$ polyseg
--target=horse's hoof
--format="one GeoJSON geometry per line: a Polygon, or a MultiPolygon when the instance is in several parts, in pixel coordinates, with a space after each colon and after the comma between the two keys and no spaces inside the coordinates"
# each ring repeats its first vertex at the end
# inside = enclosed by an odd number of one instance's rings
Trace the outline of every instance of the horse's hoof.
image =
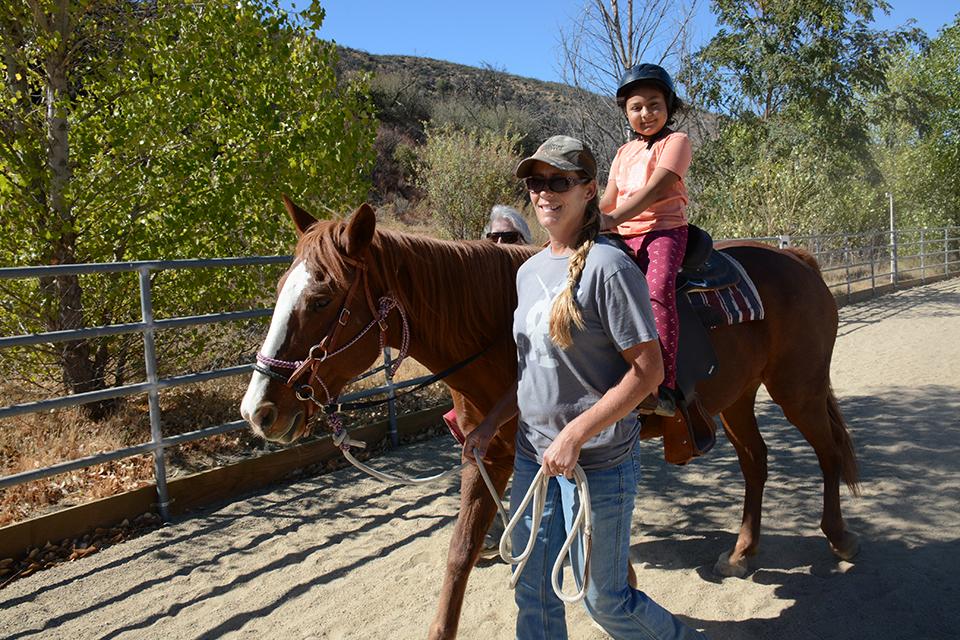
{"type": "Polygon", "coordinates": [[[721,576],[743,578],[748,572],[748,562],[746,557],[742,556],[735,562],[730,561],[731,552],[728,551],[721,554],[717,562],[714,567],[714,573],[721,576]]]}
{"type": "Polygon", "coordinates": [[[831,551],[842,560],[849,561],[853,559],[858,553],[860,548],[858,535],[848,529],[844,534],[843,538],[839,545],[834,545],[831,541],[830,545],[831,551]]]}

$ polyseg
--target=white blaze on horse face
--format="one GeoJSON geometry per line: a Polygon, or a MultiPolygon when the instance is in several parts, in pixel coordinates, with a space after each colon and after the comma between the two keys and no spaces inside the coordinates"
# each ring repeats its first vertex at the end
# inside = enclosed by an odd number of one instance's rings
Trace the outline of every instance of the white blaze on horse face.
{"type": "MultiPolygon", "coordinates": [[[[287,336],[289,320],[300,298],[310,282],[311,277],[305,263],[301,261],[289,273],[279,294],[274,310],[267,336],[259,352],[267,357],[276,357],[287,336]]],[[[241,405],[241,414],[250,424],[257,409],[264,401],[269,378],[261,373],[254,371],[241,405]]]]}

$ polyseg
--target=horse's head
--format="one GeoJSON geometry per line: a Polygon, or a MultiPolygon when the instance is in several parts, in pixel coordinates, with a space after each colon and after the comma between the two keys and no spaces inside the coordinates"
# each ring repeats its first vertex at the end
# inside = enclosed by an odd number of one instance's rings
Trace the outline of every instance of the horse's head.
{"type": "Polygon", "coordinates": [[[269,440],[289,443],[307,433],[309,417],[317,408],[310,396],[322,403],[333,402],[347,382],[370,367],[380,353],[380,329],[377,325],[374,306],[381,292],[372,291],[368,272],[369,247],[375,234],[376,220],[373,210],[365,204],[358,208],[346,222],[320,222],[284,196],[284,202],[300,238],[293,263],[278,283],[278,296],[267,336],[257,356],[258,363],[241,404],[241,413],[255,432],[269,440]]]}

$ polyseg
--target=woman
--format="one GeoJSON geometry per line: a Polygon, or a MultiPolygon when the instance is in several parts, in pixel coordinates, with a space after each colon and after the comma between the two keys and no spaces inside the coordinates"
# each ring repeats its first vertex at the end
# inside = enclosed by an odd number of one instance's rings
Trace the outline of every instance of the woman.
{"type": "MultiPolygon", "coordinates": [[[[585,602],[591,617],[614,638],[674,639],[703,637],[628,583],[629,537],[638,473],[636,449],[640,428],[631,412],[663,380],[663,366],[645,279],[628,256],[599,236],[601,220],[597,194],[596,163],[591,151],[578,140],[566,136],[553,136],[519,164],[515,175],[525,181],[539,223],[549,235],[547,247],[524,263],[517,275],[518,302],[513,328],[518,350],[518,383],[465,440],[466,456],[472,459],[475,446],[482,456],[498,427],[519,413],[511,507],[514,512],[541,466],[551,479],[537,542],[516,587],[517,638],[566,639],[564,605],[551,589],[549,573],[577,509],[575,485],[569,481],[578,462],[586,473],[590,489],[594,540],[585,602]]],[[[532,516],[528,512],[514,531],[513,549],[523,549],[529,539],[532,516]]],[[[574,571],[578,584],[582,581],[583,557],[575,551],[574,571]]]]}
{"type": "Polygon", "coordinates": [[[498,204],[493,206],[484,232],[485,238],[499,244],[529,244],[533,241],[528,225],[518,211],[512,207],[498,204]]]}

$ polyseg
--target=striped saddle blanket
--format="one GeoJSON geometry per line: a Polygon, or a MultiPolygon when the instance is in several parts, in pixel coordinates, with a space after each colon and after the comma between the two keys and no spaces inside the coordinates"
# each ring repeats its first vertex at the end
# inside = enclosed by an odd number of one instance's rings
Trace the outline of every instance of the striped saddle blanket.
{"type": "Polygon", "coordinates": [[[710,258],[714,257],[727,261],[739,276],[733,284],[721,288],[699,287],[692,281],[684,290],[691,304],[705,325],[709,329],[751,321],[764,319],[763,305],[754,284],[744,269],[734,258],[715,250],[710,258]]]}

